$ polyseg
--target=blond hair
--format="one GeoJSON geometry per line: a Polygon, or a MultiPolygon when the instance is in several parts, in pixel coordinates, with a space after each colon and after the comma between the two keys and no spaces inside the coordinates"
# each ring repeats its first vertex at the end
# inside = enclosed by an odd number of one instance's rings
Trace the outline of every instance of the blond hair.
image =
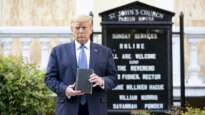
{"type": "Polygon", "coordinates": [[[92,26],[92,17],[87,15],[77,15],[73,17],[72,16],[71,23],[71,24],[77,22],[89,22],[92,26]]]}

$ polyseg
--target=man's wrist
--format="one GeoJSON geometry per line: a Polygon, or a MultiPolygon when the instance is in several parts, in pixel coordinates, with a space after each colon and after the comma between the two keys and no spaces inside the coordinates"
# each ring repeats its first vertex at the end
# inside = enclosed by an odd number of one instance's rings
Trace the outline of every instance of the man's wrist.
{"type": "Polygon", "coordinates": [[[69,85],[66,89],[65,94],[68,99],[72,98],[71,97],[69,94],[70,90],[74,89],[73,88],[73,85],[69,85]]]}
{"type": "Polygon", "coordinates": [[[71,97],[69,95],[69,89],[68,88],[70,87],[68,86],[65,91],[65,94],[67,98],[71,97]]]}
{"type": "Polygon", "coordinates": [[[70,99],[72,97],[68,95],[67,97],[66,95],[67,99],[70,99]]]}
{"type": "Polygon", "coordinates": [[[104,88],[104,79],[102,78],[101,77],[102,81],[102,82],[100,86],[103,90],[104,88]]]}

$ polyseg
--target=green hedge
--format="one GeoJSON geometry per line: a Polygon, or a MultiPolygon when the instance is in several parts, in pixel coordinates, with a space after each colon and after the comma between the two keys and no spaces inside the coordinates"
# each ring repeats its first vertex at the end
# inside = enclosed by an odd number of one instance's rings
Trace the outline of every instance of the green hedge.
{"type": "Polygon", "coordinates": [[[35,65],[29,64],[25,64],[21,59],[13,57],[4,57],[0,56],[0,115],[26,115],[47,114],[51,114],[53,113],[54,105],[54,100],[52,96],[51,97],[51,92],[47,89],[44,83],[44,72],[41,71],[36,69],[35,65]]]}
{"type": "Polygon", "coordinates": [[[191,107],[187,107],[186,110],[182,115],[205,115],[205,109],[195,108],[191,107]]]}
{"type": "MultiPolygon", "coordinates": [[[[171,108],[172,109],[168,112],[163,114],[168,115],[205,115],[205,109],[200,108],[196,108],[189,106],[187,106],[184,112],[183,109],[179,107],[175,107],[171,108]]],[[[145,110],[133,110],[132,112],[131,110],[131,115],[157,115],[157,113],[150,112],[145,110]]],[[[159,114],[161,115],[163,113],[159,114]]]]}

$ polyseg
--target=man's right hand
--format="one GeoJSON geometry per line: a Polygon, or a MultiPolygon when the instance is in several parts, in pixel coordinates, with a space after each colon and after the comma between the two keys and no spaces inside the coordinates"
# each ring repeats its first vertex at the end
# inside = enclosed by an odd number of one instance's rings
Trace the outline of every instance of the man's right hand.
{"type": "Polygon", "coordinates": [[[74,90],[74,88],[75,84],[71,84],[73,85],[70,85],[66,88],[65,93],[65,94],[69,99],[71,96],[75,96],[84,95],[84,93],[78,90],[74,90]]]}

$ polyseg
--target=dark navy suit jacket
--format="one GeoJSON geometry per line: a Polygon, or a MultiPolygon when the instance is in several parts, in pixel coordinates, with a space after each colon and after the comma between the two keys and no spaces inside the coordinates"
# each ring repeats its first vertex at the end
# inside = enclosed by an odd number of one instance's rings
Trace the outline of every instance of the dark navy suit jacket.
{"type": "MultiPolygon", "coordinates": [[[[75,96],[68,99],[65,95],[65,90],[67,86],[73,84],[75,81],[76,77],[77,63],[75,49],[75,44],[74,42],[66,44],[60,45],[54,48],[53,49],[50,56],[48,64],[46,76],[45,81],[46,84],[49,88],[50,89],[57,94],[56,105],[56,109],[55,111],[56,115],[77,115],[78,113],[80,101],[79,103],[79,96],[75,96]]],[[[87,95],[88,108],[90,115],[107,115],[107,96],[106,91],[110,90],[116,86],[117,85],[116,78],[117,75],[116,70],[116,66],[115,66],[113,58],[111,49],[108,48],[104,46],[96,44],[91,42],[90,51],[90,68],[94,69],[95,74],[104,78],[104,82],[105,80],[104,89],[98,86],[93,89],[93,94],[88,96],[87,95]]]]}

